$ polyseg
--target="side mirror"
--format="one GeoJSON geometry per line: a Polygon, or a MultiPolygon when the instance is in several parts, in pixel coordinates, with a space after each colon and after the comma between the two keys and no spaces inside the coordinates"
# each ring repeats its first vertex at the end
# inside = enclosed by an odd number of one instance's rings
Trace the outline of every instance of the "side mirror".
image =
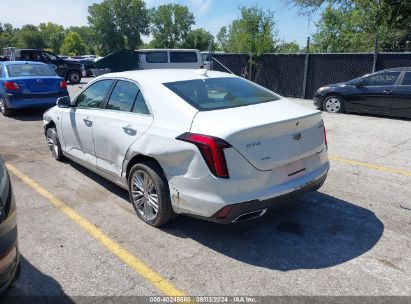
{"type": "Polygon", "coordinates": [[[59,108],[67,108],[71,107],[71,101],[69,97],[67,96],[62,97],[58,98],[56,103],[59,108]]]}

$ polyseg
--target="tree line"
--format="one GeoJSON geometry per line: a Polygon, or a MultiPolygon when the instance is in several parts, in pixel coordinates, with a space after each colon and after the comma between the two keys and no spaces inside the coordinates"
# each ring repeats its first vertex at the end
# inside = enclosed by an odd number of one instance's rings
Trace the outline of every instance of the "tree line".
{"type": "MultiPolygon", "coordinates": [[[[297,42],[281,42],[278,36],[274,12],[263,9],[256,5],[245,7],[239,7],[239,17],[230,24],[222,27],[215,37],[204,28],[194,28],[196,18],[187,6],[173,3],[161,5],[156,8],[148,9],[144,0],[106,0],[88,7],[88,26],[72,27],[67,28],[53,23],[42,23],[38,25],[25,25],[20,28],[14,28],[10,23],[0,24],[0,48],[11,46],[22,48],[32,48],[47,49],[63,55],[94,54],[105,55],[122,48],[134,49],[141,48],[195,48],[203,51],[211,49],[234,53],[249,53],[258,55],[264,53],[295,53],[305,51],[297,42]],[[152,40],[147,43],[143,42],[142,36],[149,36],[152,40]]],[[[387,51],[406,50],[406,46],[411,43],[411,0],[287,0],[290,4],[299,7],[301,15],[310,15],[314,12],[320,12],[320,17],[310,47],[311,52],[344,52],[373,51],[375,42],[374,37],[379,37],[380,50],[387,51]]]]}
{"type": "Polygon", "coordinates": [[[20,28],[15,28],[10,24],[0,24],[0,48],[12,46],[23,48],[32,48],[47,49],[63,55],[94,54],[105,55],[123,48],[133,49],[142,48],[194,48],[205,51],[210,49],[231,52],[252,52],[263,53],[283,50],[294,52],[299,51],[299,46],[296,42],[280,44],[278,39],[273,12],[266,12],[258,6],[240,7],[240,17],[230,25],[222,28],[216,38],[204,28],[193,28],[195,24],[195,19],[194,15],[187,6],[172,3],[161,5],[156,8],[148,9],[144,0],[104,0],[103,2],[89,6],[88,11],[88,26],[63,28],[63,26],[49,22],[38,25],[25,25],[20,28]],[[142,36],[148,36],[152,38],[149,43],[143,43],[142,36]]]}

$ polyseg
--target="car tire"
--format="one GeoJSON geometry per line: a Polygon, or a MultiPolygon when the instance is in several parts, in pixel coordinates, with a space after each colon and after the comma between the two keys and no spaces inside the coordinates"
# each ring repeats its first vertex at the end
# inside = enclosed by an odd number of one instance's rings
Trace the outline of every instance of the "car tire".
{"type": "Polygon", "coordinates": [[[145,162],[137,163],[130,169],[128,181],[129,193],[129,197],[132,204],[138,217],[146,223],[155,227],[159,227],[167,223],[175,218],[175,214],[171,206],[170,193],[167,180],[158,164],[153,161],[147,161],[145,162]]]}
{"type": "Polygon", "coordinates": [[[330,113],[343,113],[344,109],[344,101],[340,96],[334,95],[330,95],[325,98],[323,104],[323,110],[330,113]]]}
{"type": "Polygon", "coordinates": [[[10,116],[11,113],[10,109],[8,109],[6,104],[4,100],[5,99],[0,99],[0,111],[3,116],[10,116]]]}
{"type": "Polygon", "coordinates": [[[53,157],[57,160],[60,161],[64,159],[58,135],[56,129],[53,127],[49,127],[46,132],[46,136],[48,145],[53,157]]]}
{"type": "Polygon", "coordinates": [[[67,80],[72,84],[76,84],[80,83],[81,79],[81,73],[77,71],[71,71],[68,73],[67,80]]]}

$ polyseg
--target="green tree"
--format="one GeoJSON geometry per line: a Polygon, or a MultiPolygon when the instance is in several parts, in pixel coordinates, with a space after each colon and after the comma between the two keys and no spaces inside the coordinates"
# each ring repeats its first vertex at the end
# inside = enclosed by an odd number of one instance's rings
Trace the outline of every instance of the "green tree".
{"type": "Polygon", "coordinates": [[[293,41],[289,42],[285,42],[279,45],[276,51],[276,52],[281,53],[297,53],[301,51],[300,46],[296,41],[293,41]]]}
{"type": "Polygon", "coordinates": [[[32,48],[41,49],[45,47],[45,42],[41,33],[37,27],[33,25],[25,25],[18,31],[17,31],[15,35],[17,43],[17,47],[22,48],[32,48]]]}
{"type": "Polygon", "coordinates": [[[226,26],[223,26],[219,31],[216,37],[217,43],[217,48],[222,51],[227,49],[228,35],[228,31],[226,26]]]}
{"type": "Polygon", "coordinates": [[[0,23],[0,49],[4,48],[5,47],[10,47],[15,46],[17,45],[17,41],[15,35],[18,30],[14,28],[11,24],[7,23],[3,24],[0,23]]]}
{"type": "Polygon", "coordinates": [[[60,50],[61,55],[62,54],[72,56],[77,55],[84,54],[86,49],[84,42],[79,34],[75,32],[69,32],[66,36],[60,50]]]}
{"type": "Polygon", "coordinates": [[[406,42],[411,40],[411,1],[407,0],[353,0],[349,1],[345,0],[291,0],[291,2],[299,7],[302,14],[309,14],[315,11],[322,9],[320,21],[317,25],[317,32],[314,36],[313,50],[337,52],[370,51],[374,49],[374,37],[378,35],[380,43],[380,49],[384,51],[396,51],[404,49],[406,42]]]}
{"type": "Polygon", "coordinates": [[[92,28],[88,26],[83,26],[79,27],[77,26],[73,26],[68,28],[68,32],[72,31],[78,33],[84,42],[86,46],[86,50],[85,53],[90,54],[95,54],[99,51],[98,50],[96,46],[98,40],[99,40],[92,28]]]}
{"type": "Polygon", "coordinates": [[[202,28],[197,29],[189,31],[182,45],[183,48],[195,49],[199,49],[200,51],[204,51],[208,50],[210,46],[213,47],[214,42],[213,44],[214,39],[213,35],[209,32],[202,28]]]}
{"type": "Polygon", "coordinates": [[[181,46],[182,42],[186,40],[187,36],[191,29],[191,27],[195,22],[194,15],[189,11],[188,7],[177,4],[164,4],[166,5],[161,5],[156,9],[152,9],[151,16],[152,25],[151,29],[153,37],[153,46],[160,48],[175,48],[181,46]]]}
{"type": "Polygon", "coordinates": [[[39,30],[45,43],[45,47],[51,50],[56,53],[58,53],[63,42],[65,35],[65,31],[63,26],[49,22],[47,23],[40,23],[39,28],[39,30]]]}
{"type": "Polygon", "coordinates": [[[141,35],[149,35],[149,23],[150,21],[149,12],[144,1],[140,0],[111,0],[110,2],[114,15],[116,25],[119,29],[120,34],[125,38],[125,42],[126,46],[130,49],[135,49],[143,44],[141,37],[141,35]]]}
{"type": "Polygon", "coordinates": [[[99,4],[94,4],[88,7],[89,13],[88,20],[91,27],[99,41],[99,51],[104,54],[112,52],[125,47],[132,49],[136,48],[142,44],[141,35],[149,35],[149,13],[143,0],[105,0],[99,4]]]}
{"type": "Polygon", "coordinates": [[[250,7],[240,7],[241,15],[239,19],[233,21],[227,30],[221,29],[218,38],[219,44],[223,44],[223,49],[228,52],[246,53],[250,53],[257,56],[263,53],[274,52],[277,42],[277,32],[275,26],[275,21],[273,12],[264,10],[255,5],[250,7]]]}

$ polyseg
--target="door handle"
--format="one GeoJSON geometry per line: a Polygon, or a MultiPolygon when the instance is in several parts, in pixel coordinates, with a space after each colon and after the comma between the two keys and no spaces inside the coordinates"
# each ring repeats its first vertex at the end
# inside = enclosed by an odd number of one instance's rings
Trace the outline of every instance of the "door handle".
{"type": "Polygon", "coordinates": [[[391,94],[393,92],[390,90],[383,90],[383,93],[387,94],[391,94]]]}
{"type": "Polygon", "coordinates": [[[93,122],[87,118],[85,118],[83,119],[84,123],[88,126],[91,126],[93,122]]]}
{"type": "Polygon", "coordinates": [[[122,127],[125,133],[129,135],[136,135],[137,131],[137,130],[132,127],[131,125],[126,125],[128,126],[124,126],[122,127]]]}

